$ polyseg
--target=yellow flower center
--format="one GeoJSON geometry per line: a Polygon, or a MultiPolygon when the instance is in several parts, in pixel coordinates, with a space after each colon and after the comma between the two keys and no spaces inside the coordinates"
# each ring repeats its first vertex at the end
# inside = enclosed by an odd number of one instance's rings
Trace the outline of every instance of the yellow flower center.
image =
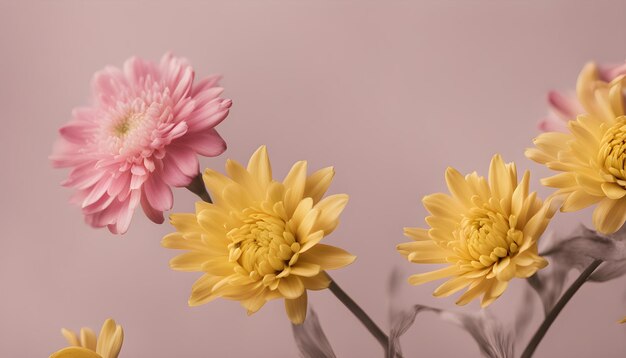
{"type": "MultiPolygon", "coordinates": [[[[625,162],[626,156],[626,119],[623,117],[618,119],[616,124],[611,127],[604,135],[600,143],[600,150],[598,160],[601,166],[603,166],[604,170],[620,181],[626,180],[625,162]]],[[[624,187],[626,185],[620,184],[624,187]]]]}
{"type": "Polygon", "coordinates": [[[144,120],[144,115],[141,113],[130,113],[116,121],[113,126],[112,131],[115,136],[119,138],[123,138],[127,136],[127,135],[133,128],[137,127],[140,122],[144,120]]]}
{"type": "Polygon", "coordinates": [[[461,221],[460,233],[466,244],[467,250],[469,254],[473,259],[471,263],[473,267],[489,267],[505,257],[514,255],[518,250],[523,238],[523,233],[515,228],[517,221],[516,217],[512,215],[507,218],[503,214],[486,207],[474,207],[469,212],[461,221]]]}
{"type": "Polygon", "coordinates": [[[286,222],[274,213],[269,213],[250,208],[243,211],[243,225],[228,231],[227,236],[232,242],[228,245],[230,262],[237,262],[249,277],[255,280],[262,280],[269,286],[277,278],[289,275],[290,267],[297,260],[300,245],[295,238],[295,233],[290,230],[286,222]]]}

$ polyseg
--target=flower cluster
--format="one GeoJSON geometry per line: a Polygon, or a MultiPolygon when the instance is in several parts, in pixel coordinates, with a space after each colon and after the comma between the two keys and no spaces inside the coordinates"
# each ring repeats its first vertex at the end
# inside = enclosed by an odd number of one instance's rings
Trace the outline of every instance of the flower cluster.
{"type": "MultiPolygon", "coordinates": [[[[194,212],[170,214],[170,222],[175,230],[160,241],[164,248],[183,251],[169,261],[173,270],[202,273],[192,287],[188,304],[195,307],[219,298],[238,301],[251,316],[271,300],[282,299],[299,347],[310,354],[335,356],[314,312],[310,311],[307,324],[308,290],[329,289],[353,312],[385,348],[387,356],[399,356],[399,338],[409,328],[419,311],[432,311],[449,318],[466,328],[481,345],[481,352],[489,356],[510,356],[513,351],[513,330],[503,327],[489,316],[454,313],[418,304],[409,313],[393,314],[391,334],[387,336],[326,272],[350,265],[356,258],[343,249],[320,242],[336,229],[349,197],[345,194],[326,195],[335,173],[331,166],[308,174],[306,160],[295,163],[282,181],[274,179],[266,146],[259,147],[245,166],[233,160],[226,160],[225,175],[208,168],[200,175],[198,156],[219,156],[227,146],[214,127],[227,117],[232,101],[222,98],[217,75],[194,82],[194,71],[185,59],[166,54],[158,64],[133,57],[125,62],[122,69],[107,67],[94,75],[91,106],[74,109],[72,120],[62,128],[51,158],[54,167],[72,168],[64,185],[76,189],[72,200],[81,207],[87,223],[94,227],[107,227],[114,234],[126,233],[138,205],[155,224],[164,222],[163,212],[173,208],[172,187],[186,187],[204,199],[196,203],[194,212]]],[[[492,157],[487,178],[474,172],[464,175],[450,167],[444,174],[449,193],[427,194],[421,201],[429,214],[425,219],[428,228],[405,228],[403,233],[413,241],[398,244],[396,250],[411,263],[445,265],[437,270],[410,275],[408,282],[414,285],[445,279],[432,295],[443,298],[464,290],[456,302],[460,306],[479,298],[483,309],[502,296],[513,278],[526,279],[537,290],[547,312],[554,306],[570,268],[587,267],[576,282],[608,280],[626,274],[626,246],[622,228],[626,220],[626,104],[624,88],[626,65],[603,67],[590,63],[584,67],[578,79],[575,99],[554,91],[548,95],[553,114],[539,124],[545,132],[534,140],[535,148],[526,149],[526,156],[559,174],[540,180],[543,185],[557,189],[545,201],[530,191],[530,171],[519,178],[515,163],[506,163],[498,153],[492,157]],[[538,244],[556,211],[571,212],[596,204],[592,222],[599,233],[588,229],[539,255],[538,244]],[[555,266],[551,281],[539,272],[549,263],[555,266]]],[[[123,342],[123,328],[110,319],[104,323],[98,337],[91,329],[84,328],[78,333],[62,330],[70,346],[53,353],[50,358],[117,358],[123,342]]],[[[521,357],[530,357],[545,331],[540,329],[521,357]]],[[[547,315],[545,323],[548,327],[556,315],[547,315]]]]}

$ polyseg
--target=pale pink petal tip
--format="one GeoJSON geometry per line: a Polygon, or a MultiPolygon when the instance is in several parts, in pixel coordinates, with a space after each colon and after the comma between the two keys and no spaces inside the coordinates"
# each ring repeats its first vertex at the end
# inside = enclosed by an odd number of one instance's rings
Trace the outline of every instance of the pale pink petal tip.
{"type": "Polygon", "coordinates": [[[226,145],[214,127],[227,117],[233,101],[219,97],[223,90],[218,84],[219,76],[215,75],[194,82],[195,72],[186,59],[166,53],[158,64],[133,56],[125,62],[122,69],[108,66],[95,74],[92,80],[93,106],[76,108],[72,113],[72,119],[59,130],[60,134],[50,157],[53,166],[73,169],[62,185],[76,189],[72,201],[81,207],[87,223],[94,227],[108,227],[111,232],[122,234],[127,231],[136,208],[140,205],[148,218],[157,224],[164,221],[163,212],[171,209],[174,200],[170,186],[185,187],[199,172],[198,155],[215,156],[225,151],[226,145]]]}

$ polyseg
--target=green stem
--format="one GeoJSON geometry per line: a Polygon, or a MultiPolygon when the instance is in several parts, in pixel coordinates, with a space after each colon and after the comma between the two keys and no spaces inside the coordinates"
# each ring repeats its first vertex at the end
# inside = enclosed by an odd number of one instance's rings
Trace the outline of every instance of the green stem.
{"type": "Polygon", "coordinates": [[[212,199],[207,191],[202,178],[202,174],[200,172],[185,189],[187,189],[198,196],[205,202],[212,203],[212,199]]]}
{"type": "Polygon", "coordinates": [[[356,302],[344,291],[339,287],[335,281],[331,279],[331,282],[329,286],[329,290],[351,311],[376,339],[382,346],[387,355],[389,345],[389,341],[388,337],[356,302]]]}
{"type": "Polygon", "coordinates": [[[537,347],[554,321],[565,306],[578,290],[587,280],[593,272],[603,261],[599,259],[596,259],[586,268],[561,297],[554,307],[552,309],[546,316],[543,322],[530,341],[521,356],[521,358],[531,358],[537,347]]]}

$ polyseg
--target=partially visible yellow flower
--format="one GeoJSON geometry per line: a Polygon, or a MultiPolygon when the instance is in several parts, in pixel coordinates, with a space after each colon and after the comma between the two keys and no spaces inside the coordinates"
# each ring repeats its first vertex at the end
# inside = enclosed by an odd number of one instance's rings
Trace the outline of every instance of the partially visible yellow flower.
{"type": "Polygon", "coordinates": [[[626,323],[626,317],[623,318],[623,319],[618,322],[622,324],[626,323]]]}
{"type": "Polygon", "coordinates": [[[189,305],[194,306],[206,303],[218,297],[239,301],[249,314],[256,312],[270,299],[284,298],[287,315],[293,323],[300,324],[305,320],[307,305],[307,290],[319,290],[329,287],[330,279],[324,270],[341,268],[351,263],[356,258],[342,249],[319,243],[322,238],[328,235],[337,227],[340,214],[349,200],[346,194],[332,195],[322,199],[334,176],[334,168],[324,168],[307,177],[307,162],[301,161],[296,163],[281,183],[273,179],[266,147],[262,146],[253,154],[246,169],[236,161],[228,160],[226,164],[227,177],[208,168],[204,173],[203,179],[215,203],[197,202],[195,213],[171,215],[171,222],[178,232],[167,235],[162,241],[163,247],[190,251],[172,259],[169,264],[173,270],[204,272],[203,276],[193,284],[189,305]]]}
{"type": "Polygon", "coordinates": [[[107,319],[102,326],[98,339],[92,330],[88,328],[81,328],[79,336],[73,332],[66,329],[62,329],[62,333],[68,342],[70,346],[53,353],[49,358],[117,358],[119,354],[123,341],[123,330],[121,326],[117,325],[115,321],[111,319],[107,319]]]}
{"type": "Polygon", "coordinates": [[[577,86],[577,96],[586,113],[578,116],[577,119],[568,122],[569,133],[550,132],[542,134],[533,141],[536,147],[526,150],[527,157],[561,173],[542,180],[542,184],[559,189],[553,195],[564,199],[561,211],[566,212],[576,211],[597,203],[593,216],[593,225],[600,233],[609,234],[616,232],[626,221],[626,116],[624,116],[624,100],[622,88],[624,76],[617,77],[610,84],[600,80],[598,76],[598,70],[595,64],[591,63],[585,66],[579,76],[577,86]]]}
{"type": "Polygon", "coordinates": [[[448,168],[445,177],[450,194],[436,193],[423,198],[423,205],[432,214],[425,219],[431,229],[405,228],[403,233],[415,241],[398,244],[397,250],[411,262],[423,264],[447,264],[445,268],[430,272],[412,275],[408,282],[415,285],[445,278],[450,279],[433,291],[435,297],[446,297],[467,287],[467,291],[458,299],[457,304],[464,305],[483,294],[481,306],[486,307],[502,294],[513,277],[526,278],[547,265],[547,261],[538,255],[537,242],[555,211],[548,202],[544,203],[534,193],[529,193],[529,171],[525,173],[519,185],[517,179],[517,171],[514,163],[505,164],[499,155],[495,155],[491,161],[488,181],[475,172],[464,177],[453,168],[448,168]]]}

